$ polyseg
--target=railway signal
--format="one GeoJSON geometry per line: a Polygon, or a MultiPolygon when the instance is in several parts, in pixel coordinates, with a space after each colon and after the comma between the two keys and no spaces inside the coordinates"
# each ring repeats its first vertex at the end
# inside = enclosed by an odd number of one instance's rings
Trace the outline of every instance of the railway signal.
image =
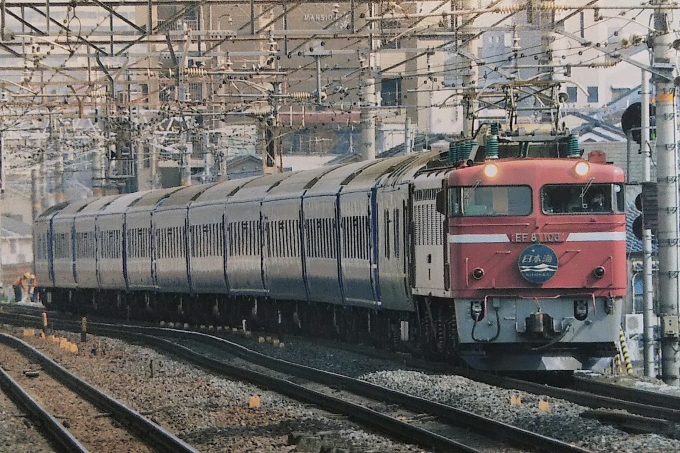
{"type": "Polygon", "coordinates": [[[643,239],[643,226],[648,229],[657,230],[658,222],[658,211],[657,190],[657,186],[656,182],[642,182],[642,192],[635,198],[635,206],[637,210],[643,212],[633,221],[633,234],[639,239],[643,239]]]}

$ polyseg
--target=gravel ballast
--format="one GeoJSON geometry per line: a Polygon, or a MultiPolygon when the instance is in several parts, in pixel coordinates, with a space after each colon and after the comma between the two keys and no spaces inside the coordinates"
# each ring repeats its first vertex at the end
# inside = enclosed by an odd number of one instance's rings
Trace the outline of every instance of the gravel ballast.
{"type": "MultiPolygon", "coordinates": [[[[275,348],[268,344],[236,336],[229,338],[257,351],[283,359],[359,378],[375,384],[449,405],[567,442],[598,452],[647,453],[661,452],[680,453],[680,441],[659,435],[641,434],[631,434],[591,419],[580,417],[589,408],[546,396],[494,387],[459,376],[418,371],[407,366],[398,360],[375,359],[364,355],[320,345],[311,340],[296,337],[289,339],[285,349],[275,348]],[[539,402],[547,402],[548,412],[539,409],[539,402]],[[520,406],[511,405],[512,397],[519,397],[520,406]]],[[[646,390],[666,392],[671,391],[661,383],[655,385],[641,383],[646,390]]],[[[625,381],[627,385],[642,386],[631,378],[615,378],[613,382],[625,381]]],[[[670,432],[680,432],[680,426],[671,427],[670,432]]],[[[593,378],[608,379],[604,376],[593,374],[593,378]]]]}
{"type": "MultiPolygon", "coordinates": [[[[6,326],[1,331],[18,336],[56,361],[73,373],[170,431],[201,452],[314,452],[334,447],[353,451],[425,453],[420,448],[366,432],[362,428],[340,416],[328,413],[251,385],[222,378],[158,353],[151,349],[108,338],[88,336],[88,342],[80,345],[77,355],[61,349],[55,344],[37,337],[23,337],[20,330],[6,326]],[[259,407],[251,407],[252,397],[259,398],[259,407]]],[[[31,440],[25,440],[22,431],[28,430],[18,418],[20,426],[12,419],[15,435],[4,439],[8,451],[51,451],[32,447],[31,440]]],[[[74,342],[79,336],[68,334],[74,342]]],[[[11,413],[21,413],[15,408],[11,413]]],[[[0,423],[6,421],[0,416],[0,423]]]]}
{"type": "MultiPolygon", "coordinates": [[[[111,339],[90,337],[86,348],[76,357],[60,351],[45,351],[70,367],[73,372],[169,429],[200,450],[208,452],[287,451],[315,451],[319,436],[335,446],[344,445],[356,451],[388,452],[423,451],[419,448],[398,443],[366,432],[344,419],[249,385],[217,377],[147,349],[111,339]],[[261,397],[261,408],[253,409],[248,407],[249,398],[254,395],[261,397]],[[299,432],[304,434],[296,447],[288,441],[299,432]]],[[[581,415],[587,408],[550,397],[494,387],[457,376],[418,371],[407,366],[400,360],[380,359],[340,349],[329,349],[327,345],[296,337],[285,338],[285,347],[277,347],[265,342],[258,342],[258,335],[248,338],[230,334],[229,340],[238,342],[254,350],[283,359],[360,378],[373,383],[446,404],[568,442],[598,452],[680,452],[680,441],[657,435],[633,435],[581,415]]],[[[44,345],[38,338],[32,341],[44,345]]]]}

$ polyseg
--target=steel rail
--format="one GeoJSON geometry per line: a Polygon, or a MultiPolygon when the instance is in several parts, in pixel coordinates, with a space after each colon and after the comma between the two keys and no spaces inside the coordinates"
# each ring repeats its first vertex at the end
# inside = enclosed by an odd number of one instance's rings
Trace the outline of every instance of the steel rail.
{"type": "MultiPolygon", "coordinates": [[[[534,382],[467,369],[445,366],[444,370],[473,380],[491,385],[509,389],[514,389],[568,400],[580,405],[593,408],[622,409],[638,415],[654,418],[661,418],[672,421],[680,421],[680,396],[621,386],[614,384],[595,381],[591,379],[576,377],[566,386],[560,387],[539,382],[534,382]]],[[[177,331],[187,336],[191,332],[177,331]]]]}
{"type": "Polygon", "coordinates": [[[197,340],[210,344],[250,362],[335,388],[346,390],[370,398],[375,398],[416,411],[426,412],[437,416],[454,426],[463,426],[491,438],[523,447],[529,447],[552,453],[586,453],[591,451],[586,449],[501,422],[489,419],[466,411],[380,386],[346,376],[313,368],[264,355],[227,340],[204,333],[152,327],[116,326],[89,325],[91,332],[125,339],[132,333],[146,336],[149,332],[181,339],[197,340]]]}
{"type": "Polygon", "coordinates": [[[140,438],[153,444],[170,453],[200,453],[174,435],[151,421],[145,417],[75,376],[55,362],[21,340],[13,336],[0,333],[0,342],[14,348],[23,354],[36,360],[43,368],[47,372],[77,394],[105,412],[110,413],[112,417],[137,434],[140,438]]]}
{"type": "Polygon", "coordinates": [[[363,406],[310,389],[302,385],[254,371],[225,363],[198,353],[186,347],[165,339],[117,328],[105,328],[90,325],[89,330],[94,334],[115,337],[129,341],[132,335],[138,340],[183,359],[195,365],[214,372],[254,384],[288,396],[292,398],[317,405],[323,409],[342,414],[359,422],[363,425],[380,431],[402,440],[445,451],[467,453],[481,453],[478,450],[448,438],[418,427],[363,406]]]}
{"type": "Polygon", "coordinates": [[[607,384],[592,383],[588,385],[584,382],[578,383],[573,389],[547,385],[543,383],[524,380],[469,370],[455,370],[459,375],[487,384],[504,388],[520,390],[566,400],[586,407],[625,410],[631,413],[647,417],[680,422],[680,398],[661,394],[607,384]]]}
{"type": "Polygon", "coordinates": [[[635,388],[631,388],[606,382],[602,382],[587,378],[575,376],[569,387],[574,390],[581,391],[612,398],[635,402],[640,404],[649,405],[680,411],[680,397],[652,391],[635,388]]]}
{"type": "MultiPolygon", "coordinates": [[[[480,453],[478,450],[440,435],[415,426],[360,405],[318,392],[286,380],[274,377],[255,371],[227,364],[195,352],[185,347],[164,339],[148,335],[145,333],[162,331],[166,336],[174,331],[177,338],[197,339],[188,335],[183,338],[182,333],[188,334],[192,333],[164,329],[93,323],[88,323],[88,332],[97,335],[119,338],[125,341],[136,340],[181,358],[188,362],[216,373],[252,383],[288,396],[294,399],[308,402],[358,421],[363,425],[389,434],[396,438],[448,452],[473,453],[480,453]]],[[[35,325],[39,322],[35,316],[0,313],[0,320],[11,323],[35,325]]],[[[60,319],[52,319],[50,328],[59,330],[76,331],[80,330],[80,324],[75,321],[60,319]]]]}
{"type": "Polygon", "coordinates": [[[88,453],[88,450],[48,411],[36,400],[29,395],[13,378],[0,367],[0,386],[7,395],[18,405],[23,408],[36,419],[41,430],[46,433],[49,439],[63,448],[65,452],[88,453]]]}

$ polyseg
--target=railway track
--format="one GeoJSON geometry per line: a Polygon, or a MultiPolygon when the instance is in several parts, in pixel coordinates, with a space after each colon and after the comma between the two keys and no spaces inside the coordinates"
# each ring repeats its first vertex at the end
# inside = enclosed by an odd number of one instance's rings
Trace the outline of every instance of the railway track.
{"type": "Polygon", "coordinates": [[[78,378],[28,344],[13,336],[0,333],[0,386],[43,430],[52,443],[61,450],[71,452],[100,452],[133,451],[142,453],[158,451],[173,453],[198,453],[196,450],[159,426],[78,378]]]}
{"type": "Polygon", "coordinates": [[[564,387],[560,387],[546,384],[467,370],[459,370],[460,374],[471,379],[491,385],[524,391],[530,393],[539,394],[569,401],[580,405],[597,409],[623,410],[640,416],[674,422],[680,422],[680,397],[607,383],[576,377],[564,387]]]}
{"type": "MultiPolygon", "coordinates": [[[[445,405],[437,403],[338,374],[323,371],[263,355],[222,338],[197,332],[160,328],[94,324],[90,323],[89,331],[94,334],[144,342],[211,371],[251,382],[294,398],[312,403],[330,411],[347,415],[367,426],[406,441],[445,451],[461,451],[465,452],[509,450],[508,444],[525,451],[585,453],[589,450],[445,405]],[[462,429],[467,431],[461,435],[470,440],[469,430],[487,439],[473,439],[472,446],[443,435],[462,429]],[[178,345],[178,341],[201,345],[199,349],[212,348],[212,356],[197,352],[194,347],[178,345]],[[240,364],[225,362],[224,353],[238,357],[240,364]],[[485,444],[486,449],[474,446],[485,444]]],[[[77,330],[78,324],[72,321],[52,320],[54,329],[77,330]]]]}

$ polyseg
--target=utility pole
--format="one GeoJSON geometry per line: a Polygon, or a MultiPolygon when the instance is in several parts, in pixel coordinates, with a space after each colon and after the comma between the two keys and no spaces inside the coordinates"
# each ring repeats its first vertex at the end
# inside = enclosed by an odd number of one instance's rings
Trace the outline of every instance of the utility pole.
{"type": "Polygon", "coordinates": [[[283,172],[283,166],[282,157],[279,158],[279,163],[277,166],[277,157],[280,153],[282,144],[280,135],[281,131],[279,113],[280,82],[272,82],[273,90],[269,100],[269,111],[262,117],[260,122],[262,133],[262,154],[263,174],[269,174],[283,172]]]}
{"type": "MultiPolygon", "coordinates": [[[[479,76],[478,72],[477,59],[479,55],[479,42],[475,35],[475,31],[473,28],[475,14],[463,15],[462,21],[465,25],[461,34],[462,47],[465,52],[462,55],[463,65],[468,67],[463,71],[462,82],[464,87],[463,106],[463,135],[467,138],[471,138],[474,132],[475,116],[478,108],[477,91],[477,84],[479,76]]],[[[471,10],[475,8],[476,2],[473,0],[463,0],[462,8],[465,10],[471,10]]]]}
{"type": "MultiPolygon", "coordinates": [[[[375,79],[374,75],[375,65],[375,57],[374,50],[375,45],[372,34],[369,34],[366,51],[365,55],[359,55],[360,66],[360,86],[359,90],[360,121],[361,125],[360,138],[360,144],[362,160],[374,160],[376,153],[376,122],[375,118],[376,112],[375,79]]],[[[361,3],[359,18],[356,23],[356,27],[357,31],[372,31],[373,27],[373,23],[365,20],[372,17],[372,12],[373,4],[369,2],[361,3]]]]}
{"type": "Polygon", "coordinates": [[[676,54],[674,47],[674,31],[670,29],[672,19],[669,15],[670,10],[665,8],[667,0],[655,0],[651,4],[659,7],[654,13],[653,67],[655,71],[654,77],[656,101],[656,123],[657,137],[656,148],[657,162],[658,214],[659,304],[661,324],[662,379],[667,385],[679,386],[678,335],[678,304],[680,289],[678,254],[679,228],[678,207],[678,154],[676,133],[677,129],[675,110],[675,86],[673,82],[676,54]]]}
{"type": "Polygon", "coordinates": [[[31,192],[32,214],[32,221],[34,224],[41,211],[41,206],[39,192],[39,185],[40,181],[39,170],[38,168],[31,168],[31,192]]]}
{"type": "Polygon", "coordinates": [[[404,142],[404,154],[411,154],[412,152],[411,126],[411,122],[409,116],[405,115],[404,142]]]}
{"type": "MultiPolygon", "coordinates": [[[[644,343],[643,351],[644,363],[644,376],[655,377],[654,342],[654,327],[656,323],[653,304],[653,296],[654,292],[652,274],[652,230],[643,225],[642,238],[643,262],[643,309],[644,343]]],[[[643,181],[647,182],[651,180],[651,147],[649,130],[650,126],[650,95],[649,72],[642,68],[641,75],[641,150],[643,157],[643,181]]]]}
{"type": "Polygon", "coordinates": [[[187,137],[189,131],[185,131],[181,132],[183,137],[182,144],[180,147],[181,153],[181,163],[180,167],[181,177],[181,186],[192,186],[191,176],[191,172],[190,157],[193,152],[193,143],[190,137],[187,137]]]}

